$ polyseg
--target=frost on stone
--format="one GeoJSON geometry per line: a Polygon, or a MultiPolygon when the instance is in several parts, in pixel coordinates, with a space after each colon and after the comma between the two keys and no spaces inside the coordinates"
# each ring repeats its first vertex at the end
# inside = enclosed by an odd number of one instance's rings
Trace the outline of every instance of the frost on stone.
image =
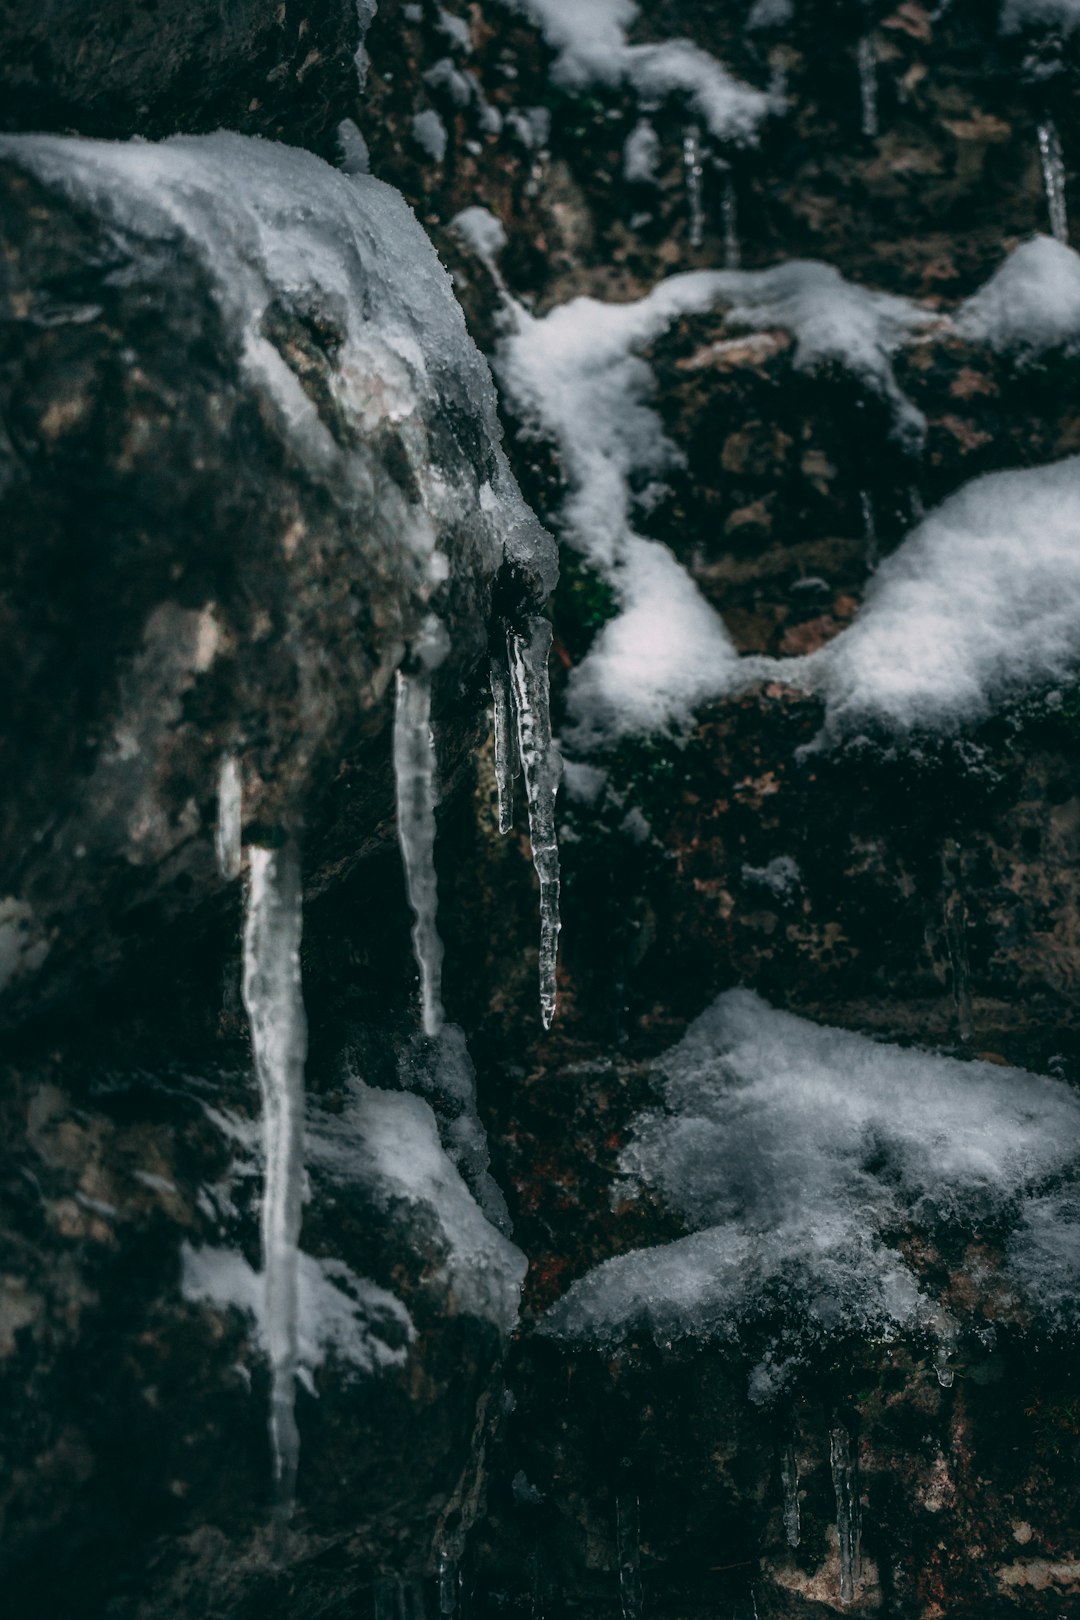
{"type": "Polygon", "coordinates": [[[596,85],[628,85],[643,105],[655,105],[672,96],[683,98],[716,139],[746,143],[755,139],[762,121],[782,107],[772,95],[740,82],[716,59],[687,39],[679,38],[656,43],[628,44],[628,31],[641,10],[635,0],[505,0],[537,24],[556,54],[552,75],[558,83],[574,92],[596,85]]]}
{"type": "Polygon", "coordinates": [[[0,136],[0,155],[140,242],[178,243],[203,263],[230,343],[251,388],[277,422],[294,456],[354,510],[364,547],[383,556],[396,577],[426,599],[442,577],[433,554],[444,533],[467,534],[481,567],[494,573],[505,551],[526,571],[539,600],[554,582],[551,542],[525,506],[504,458],[491,372],[469,337],[448,276],[409,207],[396,191],[365,173],[342,173],[305,150],[221,131],[213,135],[124,143],[40,135],[0,136]],[[331,335],[322,354],[330,400],[319,408],[272,337],[274,313],[282,310],[331,335]],[[410,470],[408,479],[379,461],[379,433],[391,433],[410,470]],[[448,419],[473,424],[467,444],[445,431],[448,419]]]}
{"type": "Polygon", "coordinates": [[[444,1279],[458,1310],[489,1320],[505,1335],[515,1327],[526,1264],[523,1254],[490,1222],[441,1142],[436,1117],[428,1100],[412,1093],[377,1090],[354,1079],[338,1112],[312,1107],[308,1121],[308,1155],[315,1174],[344,1187],[359,1186],[383,1209],[414,1208],[430,1221],[434,1245],[442,1260],[434,1274],[444,1279]]]}
{"type": "Polygon", "coordinates": [[[810,657],[777,664],[784,677],[819,690],[826,700],[825,740],[868,730],[898,735],[956,730],[987,718],[1003,702],[1074,677],[1080,665],[1080,457],[1049,466],[987,475],[962,488],[928,517],[877,570],[857,618],[838,638],[810,657]]]}
{"type": "MultiPolygon", "coordinates": [[[[368,1374],[405,1363],[408,1344],[415,1339],[415,1329],[408,1311],[394,1296],[367,1279],[357,1277],[343,1261],[299,1253],[297,1377],[313,1388],[313,1374],[332,1358],[345,1376],[368,1374]]],[[[271,1338],[263,1280],[240,1251],[212,1246],[197,1248],[185,1241],[181,1250],[182,1270],[181,1285],[184,1298],[224,1309],[234,1307],[254,1319],[257,1343],[264,1354],[271,1355],[271,1338]]]]}
{"type": "Polygon", "coordinates": [[[987,283],[960,306],[955,322],[960,335],[974,342],[985,343],[997,351],[1034,356],[1059,347],[1074,349],[1080,340],[1080,255],[1066,245],[1046,236],[1037,236],[1014,250],[987,283]]]}
{"type": "Polygon", "coordinates": [[[774,1010],[750,990],[722,994],[655,1068],[664,1106],[638,1115],[620,1166],[631,1183],[647,1189],[687,1224],[688,1236],[611,1259],[574,1284],[545,1319],[548,1332],[612,1344],[644,1330],[664,1341],[687,1334],[734,1339],[747,1330],[776,1336],[796,1350],[840,1332],[884,1337],[908,1332],[941,1348],[943,1309],[896,1244],[896,1233],[918,1234],[922,1243],[974,1241],[990,1222],[1005,1234],[1006,1269],[994,1276],[972,1277],[989,1304],[1020,1320],[1062,1325],[1080,1283],[1080,1234],[1074,1179],[1080,1167],[1080,1097],[1062,1082],[989,1063],[964,1061],[889,1045],[774,1010]]]}

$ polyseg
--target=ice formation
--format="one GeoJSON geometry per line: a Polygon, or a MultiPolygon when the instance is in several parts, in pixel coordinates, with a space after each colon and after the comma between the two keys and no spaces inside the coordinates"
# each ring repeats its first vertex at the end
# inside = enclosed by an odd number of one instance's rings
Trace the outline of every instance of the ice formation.
{"type": "Polygon", "coordinates": [[[640,11],[635,0],[505,0],[535,21],[556,53],[553,75],[560,84],[575,90],[594,85],[629,84],[643,104],[655,104],[671,96],[683,96],[712,135],[720,141],[752,141],[765,118],[780,109],[774,97],[736,80],[716,59],[686,39],[630,45],[626,33],[640,11]]]}
{"type": "Polygon", "coordinates": [[[508,666],[501,658],[492,658],[490,662],[490,678],[493,708],[493,738],[498,804],[498,824],[500,833],[506,836],[513,828],[513,784],[520,770],[517,752],[516,723],[508,666]]]}
{"type": "Polygon", "coordinates": [[[990,280],[960,307],[956,317],[957,328],[968,340],[983,342],[1000,351],[1036,355],[1057,347],[1075,347],[1080,340],[1080,255],[1066,245],[1047,236],[1038,236],[1016,248],[990,280]]]}
{"type": "Polygon", "coordinates": [[[1068,242],[1068,229],[1065,163],[1059,132],[1053,120],[1047,119],[1039,125],[1037,135],[1049,221],[1053,238],[1062,243],[1068,242]]]}
{"type": "Polygon", "coordinates": [[[839,1596],[842,1604],[849,1604],[854,1600],[856,1584],[861,1572],[861,1510],[859,1492],[856,1443],[847,1427],[837,1426],[830,1431],[830,1461],[836,1504],[840,1570],[839,1596]]]}
{"type": "Polygon", "coordinates": [[[341,173],[305,150],[221,131],[214,135],[125,143],[42,135],[0,136],[1,154],[74,201],[91,207],[120,231],[186,243],[205,265],[230,341],[235,344],[251,387],[270,407],[298,459],[339,483],[342,498],[354,502],[364,544],[392,551],[395,571],[420,593],[429,593],[445,574],[445,559],[433,555],[442,527],[465,522],[476,550],[493,572],[504,550],[547,590],[554,584],[554,561],[542,532],[522,500],[504,458],[491,374],[467,333],[450,281],[421,227],[399,193],[365,173],[341,173]],[[273,305],[323,316],[340,337],[325,358],[334,407],[353,429],[340,443],[265,328],[273,305]],[[390,424],[410,468],[415,500],[373,466],[370,445],[379,424],[390,424]],[[447,466],[441,424],[459,414],[478,423],[483,451],[447,466]]]}
{"type": "Polygon", "coordinates": [[[436,832],[435,746],[431,720],[431,677],[448,650],[447,634],[437,619],[429,617],[423,634],[412,650],[413,671],[397,671],[393,747],[398,832],[409,900],[414,915],[413,946],[420,977],[423,1031],[429,1036],[437,1036],[442,1025],[441,977],[443,949],[437,926],[437,879],[434,855],[436,832]]]}
{"type": "Polygon", "coordinates": [[[704,174],[701,149],[700,132],[696,125],[690,125],[685,132],[683,140],[683,164],[686,182],[689,221],[688,228],[688,239],[690,247],[697,248],[703,244],[705,225],[705,216],[703,194],[703,180],[704,174]]]}
{"type": "Polygon", "coordinates": [[[401,1078],[407,1089],[429,1098],[439,1119],[441,1140],[448,1155],[488,1219],[504,1234],[510,1231],[509,1215],[503,1193],[491,1174],[487,1136],[477,1109],[476,1076],[463,1031],[453,1024],[444,1024],[437,1040],[418,1035],[403,1055],[400,1065],[401,1078]]]}
{"type": "Polygon", "coordinates": [[[551,625],[544,619],[533,615],[522,626],[509,628],[507,636],[510,684],[516,721],[518,751],[527,800],[532,857],[540,888],[540,919],[539,974],[541,1016],[545,1028],[549,1028],[555,1016],[558,938],[560,930],[560,871],[555,820],[555,803],[561,777],[561,759],[552,737],[549,700],[548,659],[552,636],[551,625]]]}
{"type": "Polygon", "coordinates": [[[215,849],[219,873],[230,881],[239,875],[242,863],[242,789],[239,765],[234,755],[228,753],[222,757],[219,773],[215,849]]]}
{"type": "Polygon", "coordinates": [[[877,61],[872,38],[867,34],[859,39],[856,54],[859,80],[861,111],[861,131],[866,138],[875,138],[879,133],[877,74],[877,61]]]}
{"type": "Polygon", "coordinates": [[[547,1332],[611,1343],[643,1330],[665,1340],[685,1334],[735,1337],[747,1329],[783,1334],[792,1349],[831,1333],[889,1336],[904,1330],[938,1342],[942,1312],[891,1238],[898,1231],[973,1237],[990,1220],[1009,1233],[1005,1273],[980,1279],[1000,1307],[1020,1318],[1037,1314],[1053,1330],[1077,1315],[1066,1285],[1080,1282],[1080,1228],[1073,1180],[1080,1165],[1080,1096],[1062,1082],[989,1063],[965,1061],[885,1044],[772,1009],[750,990],[722,994],[656,1067],[665,1106],[639,1115],[621,1165],[630,1182],[650,1189],[687,1223],[689,1236],[609,1260],[574,1284],[545,1319],[547,1332]]]}
{"type": "Polygon", "coordinates": [[[627,183],[656,184],[660,155],[660,141],[652,124],[643,118],[638,120],[625,142],[623,157],[623,174],[627,183]]]}
{"type": "Polygon", "coordinates": [[[300,1438],[295,1417],[295,1382],[299,1367],[299,1247],[304,1171],[304,1072],[307,1044],[299,955],[302,920],[302,892],[299,854],[294,844],[275,850],[256,847],[251,852],[243,953],[243,997],[250,1024],[253,1051],[262,1104],[264,1179],[261,1228],[265,1301],[263,1318],[272,1376],[270,1423],[277,1507],[283,1518],[292,1510],[300,1438]]]}
{"type": "Polygon", "coordinates": [[[780,1467],[785,1537],[789,1546],[794,1549],[799,1546],[801,1538],[801,1515],[799,1493],[799,1473],[794,1444],[789,1442],[780,1451],[780,1467]]]}

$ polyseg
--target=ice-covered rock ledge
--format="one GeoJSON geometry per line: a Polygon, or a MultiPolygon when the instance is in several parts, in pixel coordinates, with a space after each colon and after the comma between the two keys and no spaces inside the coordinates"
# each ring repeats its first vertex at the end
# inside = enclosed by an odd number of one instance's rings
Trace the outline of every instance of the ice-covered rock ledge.
{"type": "Polygon", "coordinates": [[[234,759],[246,839],[272,841],[301,823],[336,872],[362,852],[386,811],[374,805],[389,763],[349,776],[350,764],[388,725],[390,680],[433,613],[445,624],[447,652],[435,681],[455,696],[458,732],[443,734],[443,763],[452,770],[483,709],[493,591],[503,577],[502,605],[535,607],[554,580],[553,547],[520,498],[501,449],[492,383],[433,250],[401,196],[372,178],[345,176],[304,151],[222,133],[153,144],[10,136],[0,141],[0,175],[12,249],[0,270],[11,357],[0,384],[0,524],[4,531],[4,677],[12,721],[4,736],[4,954],[13,985],[90,983],[120,956],[119,918],[138,907],[153,938],[216,886],[213,839],[220,760],[234,759]]]}

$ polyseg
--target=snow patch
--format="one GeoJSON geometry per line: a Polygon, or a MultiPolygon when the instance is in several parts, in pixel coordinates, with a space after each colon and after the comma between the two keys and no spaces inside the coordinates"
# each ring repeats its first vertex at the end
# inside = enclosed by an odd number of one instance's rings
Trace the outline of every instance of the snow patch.
{"type": "Polygon", "coordinates": [[[1004,1283],[1026,1307],[1058,1326],[1071,1310],[1080,1280],[1078,1208],[1074,1194],[1050,1194],[1047,1185],[1080,1169],[1080,1097],[1062,1082],[985,1062],[965,1062],[914,1049],[902,1049],[775,1010],[748,989],[722,994],[656,1067],[665,1106],[639,1115],[620,1166],[632,1183],[659,1194],[692,1230],[680,1240],[611,1259],[575,1283],[545,1318],[546,1332],[613,1343],[640,1329],[664,1339],[685,1335],[736,1336],[740,1328],[777,1310],[795,1342],[844,1331],[886,1336],[912,1330],[949,1337],[940,1306],[924,1289],[896,1244],[896,1233],[976,1235],[991,1220],[1014,1230],[1004,1283]]]}
{"type": "Polygon", "coordinates": [[[1080,337],[1080,254],[1055,238],[1039,235],[1017,248],[983,287],[962,304],[955,319],[960,334],[973,342],[982,342],[999,351],[1016,351],[1036,355],[1057,347],[1075,345],[1080,337]]]}

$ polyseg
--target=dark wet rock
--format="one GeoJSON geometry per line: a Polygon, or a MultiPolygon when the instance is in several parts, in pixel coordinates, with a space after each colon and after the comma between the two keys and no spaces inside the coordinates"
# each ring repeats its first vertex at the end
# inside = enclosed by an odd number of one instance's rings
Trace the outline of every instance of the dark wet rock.
{"type": "Polygon", "coordinates": [[[0,10],[0,128],[7,130],[52,130],[110,138],[145,137],[231,128],[332,152],[336,125],[349,109],[356,92],[357,63],[369,7],[366,0],[286,0],[244,0],[228,6],[167,0],[152,7],[113,0],[87,8],[67,0],[45,7],[29,7],[16,0],[6,0],[0,10]]]}

